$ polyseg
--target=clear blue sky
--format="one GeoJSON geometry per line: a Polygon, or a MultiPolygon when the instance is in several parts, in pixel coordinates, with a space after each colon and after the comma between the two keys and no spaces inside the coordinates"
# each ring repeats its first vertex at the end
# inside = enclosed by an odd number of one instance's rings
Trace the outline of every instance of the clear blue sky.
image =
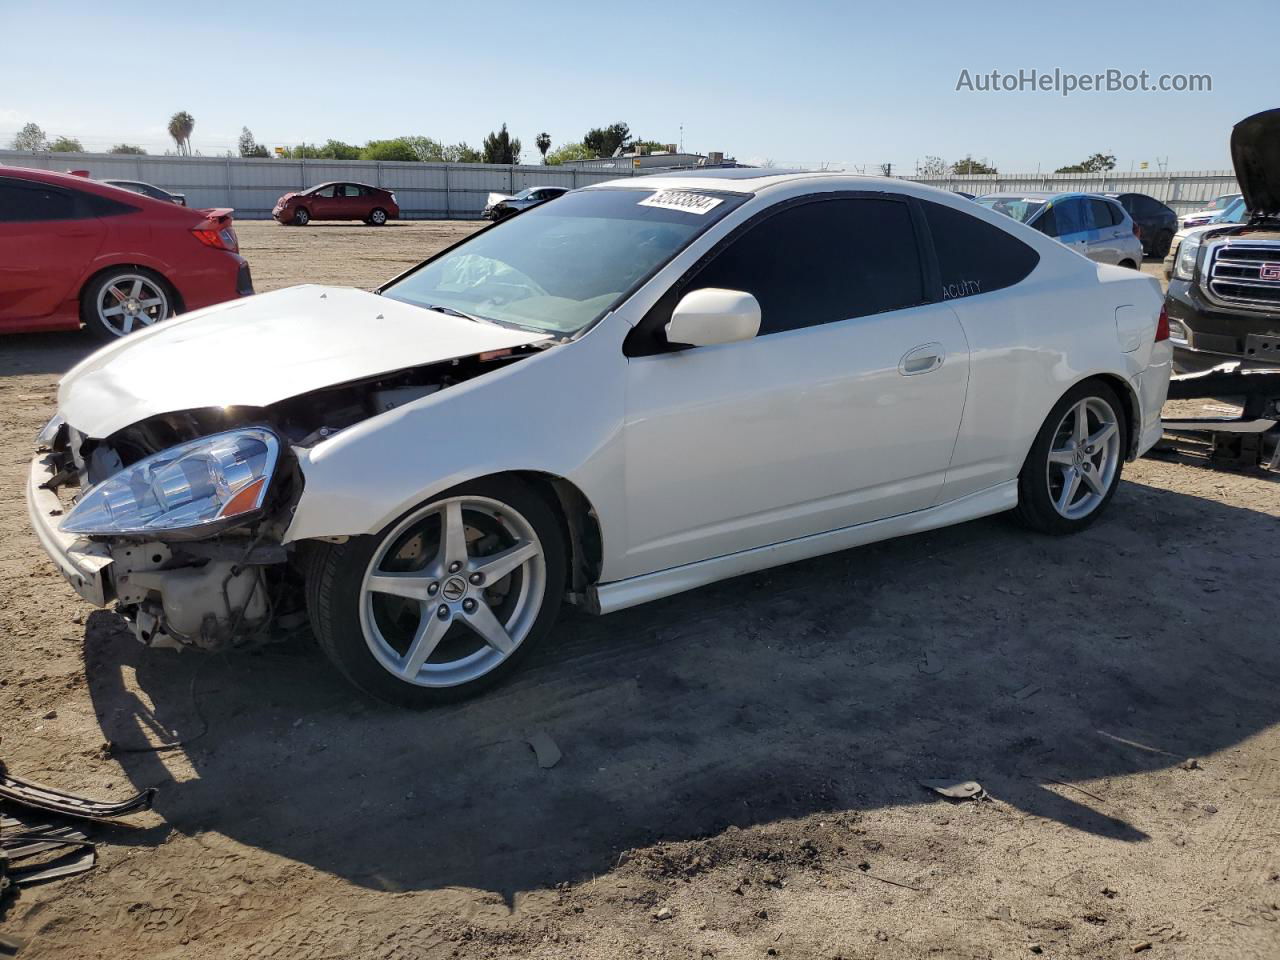
{"type": "Polygon", "coordinates": [[[476,145],[504,120],[533,160],[536,133],[547,130],[556,145],[579,139],[589,127],[622,120],[647,139],[683,142],[694,151],[722,150],[743,160],[851,168],[887,162],[906,173],[925,155],[987,157],[1005,173],[1054,168],[1099,151],[1116,154],[1120,170],[1168,157],[1170,170],[1229,168],[1227,139],[1231,123],[1259,109],[1280,106],[1280,58],[1274,54],[1280,7],[1276,0],[1237,0],[1231,4],[1076,2],[1032,4],[769,2],[545,2],[390,0],[375,3],[189,2],[77,2],[0,0],[6,38],[0,65],[0,139],[6,144],[23,122],[36,121],[51,135],[74,135],[92,149],[127,140],[163,152],[167,117],[184,108],[197,118],[192,146],[207,155],[232,149],[243,125],[267,146],[418,134],[476,145]],[[1056,68],[1081,74],[1105,70],[1209,73],[1214,83],[1210,93],[957,93],[959,73],[1056,68]]]}

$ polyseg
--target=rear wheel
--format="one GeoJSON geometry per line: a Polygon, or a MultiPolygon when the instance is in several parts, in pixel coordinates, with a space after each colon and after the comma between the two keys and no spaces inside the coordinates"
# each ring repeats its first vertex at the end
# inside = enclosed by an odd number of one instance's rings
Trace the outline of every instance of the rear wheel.
{"type": "Polygon", "coordinates": [[[292,219],[293,224],[299,226],[304,226],[308,224],[310,220],[310,215],[306,208],[300,207],[296,209],[292,219]]]}
{"type": "Polygon", "coordinates": [[[513,479],[495,479],[463,485],[417,508],[375,535],[354,538],[340,545],[318,544],[307,574],[308,611],[321,648],[351,682],[373,696],[403,706],[422,707],[472,696],[506,676],[553,627],[564,588],[565,548],[560,524],[548,504],[525,484],[513,479]]]}
{"type": "Polygon", "coordinates": [[[81,299],[81,316],[89,331],[100,340],[111,341],[166,319],[174,313],[174,301],[168,285],[158,274],[143,268],[122,268],[107,272],[92,281],[83,291],[81,299]]]}
{"type": "Polygon", "coordinates": [[[1171,247],[1173,234],[1169,231],[1165,230],[1159,233],[1154,241],[1151,253],[1153,257],[1163,260],[1168,254],[1171,247]]]}
{"type": "Polygon", "coordinates": [[[370,214],[367,221],[370,225],[381,226],[387,222],[387,215],[386,211],[380,208],[375,208],[370,214]]]}
{"type": "Polygon", "coordinates": [[[1019,477],[1018,516],[1030,527],[1053,535],[1080,531],[1095,521],[1112,497],[1121,477],[1127,443],[1127,427],[1119,400],[1111,389],[1100,382],[1086,382],[1072,389],[1056,404],[1036,437],[1019,477]]]}

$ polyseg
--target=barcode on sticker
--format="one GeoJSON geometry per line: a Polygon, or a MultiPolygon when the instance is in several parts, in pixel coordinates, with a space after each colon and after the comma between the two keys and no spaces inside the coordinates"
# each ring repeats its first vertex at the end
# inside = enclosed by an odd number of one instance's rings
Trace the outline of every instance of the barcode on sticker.
{"type": "Polygon", "coordinates": [[[704,215],[722,202],[722,198],[675,190],[665,190],[657,192],[638,203],[639,205],[677,211],[699,215],[704,215]]]}

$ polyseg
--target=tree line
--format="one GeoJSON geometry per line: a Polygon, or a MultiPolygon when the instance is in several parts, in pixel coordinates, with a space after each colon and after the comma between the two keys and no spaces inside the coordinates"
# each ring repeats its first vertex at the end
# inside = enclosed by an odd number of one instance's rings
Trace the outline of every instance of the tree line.
{"type": "MultiPolygon", "coordinates": [[[[500,128],[487,134],[477,148],[463,141],[449,144],[427,136],[412,135],[370,140],[360,146],[331,138],[322,143],[301,143],[273,150],[258,142],[249,127],[243,127],[237,143],[238,156],[245,158],[277,156],[292,159],[314,159],[509,164],[519,164],[523,146],[520,138],[512,135],[504,122],[500,128]]],[[[549,133],[540,132],[533,141],[545,165],[557,165],[571,161],[613,156],[618,151],[643,147],[653,150],[664,149],[664,144],[632,136],[628,123],[620,122],[589,129],[581,139],[553,148],[549,133]]],[[[68,136],[48,137],[39,125],[33,122],[26,124],[10,143],[11,149],[24,151],[85,152],[81,140],[68,136]]],[[[167,128],[175,149],[165,152],[185,156],[195,155],[191,142],[196,120],[189,111],[179,111],[170,118],[167,128]]],[[[114,154],[146,155],[147,151],[139,145],[121,142],[108,151],[114,154]]]]}
{"type": "MultiPolygon", "coordinates": [[[[926,156],[923,162],[917,165],[917,175],[924,177],[943,177],[951,175],[997,174],[999,170],[983,161],[974,159],[971,155],[950,164],[938,156],[926,156]]],[[[1096,153],[1082,161],[1057,168],[1054,173],[1087,173],[1104,172],[1114,169],[1116,165],[1116,156],[1108,154],[1096,153]]]]}

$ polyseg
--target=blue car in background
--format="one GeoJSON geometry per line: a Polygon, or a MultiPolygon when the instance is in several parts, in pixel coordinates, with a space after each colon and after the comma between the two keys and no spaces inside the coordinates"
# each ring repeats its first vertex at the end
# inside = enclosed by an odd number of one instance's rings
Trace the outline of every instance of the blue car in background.
{"type": "Polygon", "coordinates": [[[1035,228],[1095,261],[1137,269],[1143,260],[1143,249],[1136,224],[1120,203],[1108,197],[1086,193],[1008,192],[979,196],[975,202],[1035,228]]]}

